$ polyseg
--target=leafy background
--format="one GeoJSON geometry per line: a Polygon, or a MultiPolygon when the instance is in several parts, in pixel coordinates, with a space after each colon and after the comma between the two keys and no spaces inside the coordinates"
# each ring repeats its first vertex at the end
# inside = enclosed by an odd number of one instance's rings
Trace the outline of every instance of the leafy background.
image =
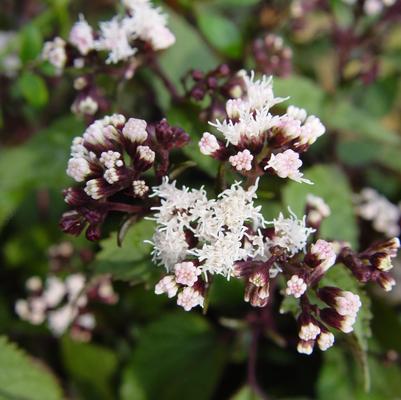
{"type": "MultiPolygon", "coordinates": [[[[65,173],[71,139],[82,132],[84,124],[69,112],[72,96],[71,79],[54,78],[47,69],[36,64],[44,40],[56,34],[66,35],[79,12],[83,12],[91,22],[110,17],[114,11],[114,1],[25,0],[20,2],[5,0],[5,14],[0,16],[0,26],[5,30],[18,30],[17,50],[23,65],[18,76],[3,85],[0,120],[2,149],[0,154],[0,226],[1,230],[0,309],[0,399],[124,399],[153,400],[210,399],[255,400],[259,398],[247,385],[247,357],[251,336],[246,317],[251,310],[242,301],[243,288],[239,282],[225,283],[218,279],[213,284],[208,314],[186,313],[164,298],[155,296],[151,290],[159,271],[149,263],[149,248],[141,242],[150,237],[153,227],[150,221],[139,222],[129,230],[120,249],[112,225],[99,245],[91,245],[81,238],[66,237],[58,229],[57,220],[65,208],[60,192],[70,182],[65,173]],[[48,247],[69,240],[76,248],[97,251],[96,259],[84,270],[88,274],[112,273],[120,299],[117,305],[99,307],[96,314],[99,326],[91,343],[77,343],[66,337],[56,340],[45,327],[34,327],[17,319],[13,309],[15,300],[24,296],[24,281],[32,275],[46,276],[48,268],[48,247]]],[[[296,37],[290,29],[285,1],[231,0],[167,0],[161,3],[168,13],[171,28],[178,42],[161,56],[161,64],[172,81],[179,85],[181,77],[192,67],[206,71],[223,62],[254,68],[249,52],[249,41],[261,32],[279,31],[294,51],[294,73],[287,79],[275,78],[276,95],[291,96],[290,101],[319,116],[330,132],[314,146],[306,160],[305,175],[315,182],[312,192],[325,198],[334,213],[323,225],[325,237],[346,240],[358,247],[366,236],[371,238],[375,235],[356,219],[352,205],[352,193],[365,186],[372,186],[396,203],[401,191],[401,96],[401,28],[396,26],[391,33],[381,58],[382,72],[374,83],[367,87],[357,80],[341,83],[334,78],[335,51],[327,35],[319,36],[311,28],[319,22],[312,19],[308,39],[296,37]],[[268,12],[274,5],[283,13],[278,23],[268,12]]],[[[272,399],[401,399],[401,371],[397,360],[389,361],[387,351],[401,352],[400,292],[385,298],[368,287],[368,295],[345,274],[334,272],[326,279],[360,293],[365,303],[352,339],[339,336],[337,346],[323,354],[316,351],[310,358],[297,354],[289,338],[294,337],[296,329],[293,318],[284,312],[292,309],[290,304],[273,304],[282,338],[265,331],[258,355],[258,380],[272,399]]],[[[215,163],[197,152],[197,139],[206,127],[197,120],[197,106],[175,107],[158,78],[144,68],[124,89],[117,101],[127,115],[154,120],[166,115],[170,121],[183,127],[190,133],[193,142],[184,151],[183,158],[192,159],[198,166],[183,173],[180,181],[212,187],[216,169],[215,163]],[[149,106],[148,92],[154,93],[156,104],[149,106]]],[[[289,206],[299,215],[303,210],[305,196],[311,188],[271,178],[263,181],[261,201],[268,219],[289,206]]],[[[333,11],[345,10],[340,0],[332,0],[333,11]]]]}

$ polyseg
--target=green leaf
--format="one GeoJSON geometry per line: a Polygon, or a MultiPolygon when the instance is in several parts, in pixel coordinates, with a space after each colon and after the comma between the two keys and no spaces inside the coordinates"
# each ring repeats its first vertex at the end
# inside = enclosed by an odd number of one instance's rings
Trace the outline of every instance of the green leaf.
{"type": "Polygon", "coordinates": [[[0,339],[0,399],[8,400],[12,399],[25,400],[53,400],[62,399],[62,395],[61,390],[54,377],[46,367],[39,362],[31,358],[9,341],[3,335],[0,339]]]}
{"type": "Polygon", "coordinates": [[[191,69],[196,68],[206,71],[216,67],[219,61],[206,45],[196,30],[180,16],[166,7],[162,7],[169,13],[169,27],[176,37],[176,44],[163,53],[160,58],[161,65],[168,75],[176,85],[180,85],[182,77],[191,69]]]}
{"type": "Polygon", "coordinates": [[[33,138],[20,147],[2,150],[0,158],[0,227],[2,226],[31,191],[38,188],[51,188],[58,191],[72,181],[65,173],[72,138],[81,132],[83,128],[82,123],[73,117],[69,116],[58,120],[42,131],[37,132],[33,138]]]}
{"type": "Polygon", "coordinates": [[[307,78],[294,75],[288,78],[274,78],[273,85],[275,95],[279,97],[290,98],[283,104],[292,104],[296,106],[304,108],[309,114],[314,114],[321,118],[322,109],[325,98],[325,94],[319,86],[311,80],[307,78]]]}
{"type": "Polygon", "coordinates": [[[232,397],[231,400],[262,400],[262,397],[261,397],[255,393],[254,392],[250,386],[244,386],[241,390],[232,397]]]}
{"type": "Polygon", "coordinates": [[[232,58],[237,58],[241,57],[243,46],[241,34],[236,24],[223,15],[217,13],[216,9],[212,9],[203,7],[199,7],[197,14],[197,21],[200,29],[208,41],[219,51],[225,55],[232,58]]]}
{"type": "Polygon", "coordinates": [[[104,347],[94,344],[77,342],[65,336],[61,341],[62,349],[62,358],[65,367],[71,376],[85,395],[86,396],[82,398],[110,399],[114,398],[111,380],[116,370],[118,361],[116,355],[110,350],[104,347]]]}
{"type": "Polygon", "coordinates": [[[225,346],[219,341],[216,333],[204,318],[194,313],[179,312],[164,316],[150,325],[141,333],[138,344],[135,350],[131,367],[134,377],[142,386],[148,399],[169,400],[204,400],[212,398],[213,391],[220,377],[225,362],[226,354],[225,346]]]}
{"type": "Polygon", "coordinates": [[[122,243],[120,248],[117,243],[117,232],[113,233],[109,238],[105,239],[100,242],[101,250],[98,254],[93,266],[94,270],[99,274],[108,273],[112,274],[115,279],[118,279],[130,281],[147,279],[155,269],[150,260],[151,245],[144,243],[144,240],[151,240],[155,227],[154,221],[144,219],[136,223],[130,227],[122,243]]]}
{"type": "Polygon", "coordinates": [[[48,97],[49,97],[46,85],[43,79],[39,76],[31,72],[24,72],[18,81],[19,87],[24,98],[29,103],[34,107],[39,108],[45,105],[48,101],[48,97]]]}
{"type": "Polygon", "coordinates": [[[345,175],[338,167],[327,165],[317,165],[305,171],[305,176],[315,184],[311,185],[300,184],[296,182],[289,182],[285,187],[283,191],[283,201],[284,205],[289,206],[299,217],[303,215],[305,207],[307,194],[310,193],[322,197],[331,209],[331,215],[323,221],[321,230],[322,236],[328,239],[335,239],[348,241],[355,248],[357,244],[358,232],[352,202],[352,193],[345,175]]]}
{"type": "Polygon", "coordinates": [[[134,373],[131,369],[128,368],[124,370],[122,377],[122,383],[120,387],[120,400],[146,400],[147,398],[145,393],[140,383],[134,373]]]}
{"type": "Polygon", "coordinates": [[[27,24],[21,32],[20,45],[20,57],[23,64],[25,64],[29,61],[36,59],[39,55],[42,49],[43,44],[43,40],[42,35],[40,31],[36,26],[32,24],[27,24]]]}

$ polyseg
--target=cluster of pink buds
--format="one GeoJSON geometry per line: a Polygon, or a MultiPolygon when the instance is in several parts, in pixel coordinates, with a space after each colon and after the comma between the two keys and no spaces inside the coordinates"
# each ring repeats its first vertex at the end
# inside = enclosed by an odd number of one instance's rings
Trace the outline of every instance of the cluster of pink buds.
{"type": "Polygon", "coordinates": [[[15,310],[20,318],[35,325],[39,325],[46,321],[52,333],[56,336],[60,336],[69,330],[71,336],[75,339],[83,341],[91,340],[92,332],[96,325],[96,320],[94,315],[90,310],[90,304],[94,302],[99,302],[107,304],[115,304],[119,298],[112,288],[110,277],[105,276],[96,278],[89,282],[86,279],[83,275],[79,273],[68,275],[65,279],[61,279],[55,276],[48,276],[44,283],[40,278],[35,276],[28,279],[26,283],[26,287],[28,292],[28,298],[18,300],[15,305],[15,310]]]}
{"type": "Polygon", "coordinates": [[[170,126],[165,119],[149,126],[144,120],[132,118],[127,120],[123,115],[115,114],[95,121],[86,130],[82,137],[75,137],[71,149],[71,157],[68,163],[67,174],[81,185],[77,187],[70,187],[64,191],[65,202],[74,209],[63,214],[60,224],[63,231],[78,236],[87,225],[86,237],[90,240],[97,240],[101,233],[101,226],[109,212],[114,211],[143,215],[149,208],[146,202],[149,189],[148,178],[142,175],[153,166],[157,179],[167,174],[169,166],[169,155],[171,150],[183,146],[189,139],[188,135],[181,129],[170,126]]]}
{"type": "Polygon", "coordinates": [[[283,77],[289,76],[292,71],[292,51],[290,47],[285,46],[283,38],[274,34],[266,34],[265,36],[255,39],[252,45],[252,51],[256,64],[256,69],[264,74],[283,77]]]}
{"type": "Polygon", "coordinates": [[[240,71],[237,76],[242,79],[243,95],[239,98],[229,99],[226,103],[226,111],[227,119],[222,121],[218,120],[214,123],[209,123],[221,133],[221,139],[208,132],[204,133],[199,145],[201,153],[223,161],[229,161],[235,170],[245,176],[254,178],[263,175],[265,171],[282,178],[289,178],[299,182],[312,183],[305,179],[299,169],[302,164],[300,153],[305,152],[319,137],[325,133],[325,128],[316,116],[308,116],[305,110],[290,105],[284,115],[272,115],[270,111],[273,106],[285,100],[274,96],[271,77],[264,76],[259,80],[254,80],[254,75],[248,76],[244,71],[240,71]]]}
{"type": "Polygon", "coordinates": [[[204,297],[203,295],[205,288],[204,282],[198,278],[201,273],[201,268],[196,267],[194,263],[190,261],[178,263],[174,265],[174,275],[166,275],[155,285],[155,293],[159,295],[165,293],[171,298],[177,296],[177,305],[183,307],[185,311],[189,311],[193,308],[197,306],[203,307],[204,303],[204,297]]]}

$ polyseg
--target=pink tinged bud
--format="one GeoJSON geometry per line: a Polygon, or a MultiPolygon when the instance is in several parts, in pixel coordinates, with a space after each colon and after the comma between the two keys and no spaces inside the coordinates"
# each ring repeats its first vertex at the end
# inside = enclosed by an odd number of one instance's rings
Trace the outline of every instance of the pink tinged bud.
{"type": "Polygon", "coordinates": [[[380,242],[373,245],[369,248],[369,253],[382,253],[382,252],[387,254],[392,258],[396,257],[399,249],[400,247],[400,240],[396,237],[395,237],[382,242],[380,242]]]}
{"type": "Polygon", "coordinates": [[[148,138],[148,134],[146,130],[147,125],[146,121],[140,119],[130,118],[126,123],[122,131],[125,138],[132,142],[141,144],[145,142],[148,138]]]}
{"type": "Polygon", "coordinates": [[[303,279],[297,275],[293,275],[287,282],[287,286],[286,291],[285,290],[286,295],[291,296],[291,295],[297,298],[301,297],[305,292],[307,289],[307,285],[303,279]]]}
{"type": "Polygon", "coordinates": [[[176,282],[180,284],[192,287],[198,279],[201,272],[199,268],[195,267],[192,262],[183,262],[175,265],[174,270],[176,282]]]}
{"type": "Polygon", "coordinates": [[[253,156],[248,149],[239,152],[235,155],[229,157],[229,161],[234,168],[238,171],[242,171],[243,170],[248,171],[252,169],[252,164],[253,156]]]}
{"type": "Polygon", "coordinates": [[[178,294],[177,299],[177,305],[183,307],[185,311],[189,311],[193,308],[199,305],[199,306],[203,307],[204,302],[204,298],[200,293],[200,292],[191,287],[186,287],[178,294]]]}
{"type": "Polygon", "coordinates": [[[303,174],[298,170],[302,166],[302,162],[299,158],[299,154],[290,149],[288,149],[282,153],[272,154],[270,159],[268,163],[265,168],[266,169],[270,168],[274,170],[277,175],[282,178],[289,178],[300,183],[303,182],[310,184],[312,184],[312,182],[306,179],[302,178],[303,174]]]}
{"type": "Polygon", "coordinates": [[[220,145],[218,141],[215,136],[207,132],[205,132],[202,137],[199,143],[199,147],[202,154],[207,155],[211,155],[220,149],[220,145]]]}
{"type": "Polygon", "coordinates": [[[135,168],[139,171],[144,171],[150,168],[152,165],[155,159],[155,152],[148,147],[149,146],[143,146],[141,145],[137,147],[136,153],[134,159],[134,164],[135,168]]]}
{"type": "Polygon", "coordinates": [[[177,293],[178,289],[174,276],[170,275],[167,275],[158,282],[155,287],[155,294],[159,295],[165,293],[167,294],[169,298],[170,298],[174,297],[177,293]]]}
{"type": "Polygon", "coordinates": [[[377,280],[378,284],[386,291],[391,291],[394,286],[396,285],[396,281],[394,279],[390,274],[383,272],[382,274],[381,272],[377,280]]]}
{"type": "Polygon", "coordinates": [[[373,266],[381,271],[386,272],[392,269],[393,267],[392,260],[391,262],[391,257],[385,253],[377,253],[372,256],[370,260],[373,266]]]}
{"type": "Polygon", "coordinates": [[[298,342],[297,349],[298,353],[308,355],[312,354],[315,341],[313,340],[304,341],[306,340],[301,340],[298,342]]]}
{"type": "Polygon", "coordinates": [[[334,335],[330,332],[326,331],[328,332],[321,332],[321,333],[318,338],[317,343],[320,349],[320,350],[325,351],[329,348],[333,346],[335,339],[334,335]]]}
{"type": "Polygon", "coordinates": [[[349,333],[353,331],[353,326],[356,320],[356,315],[351,316],[347,315],[348,316],[343,316],[336,311],[332,308],[326,308],[320,311],[320,317],[324,323],[337,329],[345,333],[349,333]]]}
{"type": "Polygon", "coordinates": [[[312,245],[310,250],[311,254],[315,256],[319,262],[319,266],[323,269],[322,273],[323,272],[327,271],[330,267],[334,265],[336,260],[336,254],[333,246],[331,243],[321,239],[319,239],[316,243],[312,245]]]}
{"type": "Polygon", "coordinates": [[[70,32],[69,37],[69,42],[78,49],[81,54],[85,55],[94,48],[95,42],[94,44],[94,39],[92,29],[81,14],[79,21],[75,23],[70,32]]]}
{"type": "Polygon", "coordinates": [[[356,317],[357,314],[361,305],[360,297],[357,295],[349,291],[344,291],[338,288],[332,287],[324,287],[318,291],[318,296],[327,304],[335,309],[340,315],[345,316],[351,316],[356,317]]]}

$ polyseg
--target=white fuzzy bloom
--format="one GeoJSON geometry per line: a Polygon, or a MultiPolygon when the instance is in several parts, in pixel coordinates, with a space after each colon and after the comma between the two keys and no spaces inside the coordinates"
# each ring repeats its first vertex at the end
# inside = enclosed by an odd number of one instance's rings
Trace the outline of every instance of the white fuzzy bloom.
{"type": "Polygon", "coordinates": [[[105,140],[105,137],[104,132],[105,126],[102,120],[97,120],[88,126],[83,135],[83,140],[94,145],[100,144],[104,144],[105,140]]]}
{"type": "Polygon", "coordinates": [[[192,287],[197,280],[199,275],[201,274],[201,270],[195,266],[192,262],[183,262],[175,265],[174,270],[176,282],[180,284],[192,287]]]}
{"type": "Polygon", "coordinates": [[[307,117],[307,113],[305,109],[296,107],[297,106],[289,105],[287,109],[287,115],[292,118],[300,121],[301,123],[305,121],[307,117]]]}
{"type": "Polygon", "coordinates": [[[28,290],[33,292],[41,290],[43,286],[42,279],[37,276],[32,276],[27,280],[25,285],[28,290]]]}
{"type": "Polygon", "coordinates": [[[65,281],[70,302],[71,301],[76,301],[77,298],[81,296],[85,287],[86,280],[84,275],[79,273],[75,273],[67,277],[65,281]]]}
{"type": "Polygon", "coordinates": [[[253,156],[248,149],[239,152],[235,155],[229,157],[229,161],[234,168],[238,171],[244,171],[242,170],[248,171],[252,169],[252,161],[254,157],[253,156]]]}
{"type": "Polygon", "coordinates": [[[123,135],[129,140],[134,143],[141,143],[145,142],[148,137],[148,134],[146,130],[147,124],[145,120],[133,118],[129,118],[124,127],[122,131],[123,135]]]}
{"type": "Polygon", "coordinates": [[[45,43],[42,52],[42,58],[47,61],[55,67],[59,72],[63,69],[67,60],[67,57],[65,49],[66,44],[64,40],[59,37],[57,37],[52,40],[54,41],[49,41],[45,43]]]}
{"type": "Polygon", "coordinates": [[[321,331],[319,326],[313,323],[314,322],[310,322],[306,325],[302,325],[300,330],[299,333],[299,338],[306,341],[313,340],[319,335],[321,331]]]}
{"type": "Polygon", "coordinates": [[[219,150],[220,146],[216,137],[208,132],[205,132],[199,142],[199,147],[202,154],[206,155],[210,155],[219,150]]]}
{"type": "Polygon", "coordinates": [[[178,286],[173,275],[167,275],[158,282],[155,287],[155,294],[159,295],[165,293],[167,294],[169,298],[170,298],[174,297],[177,293],[178,289],[178,286]]]}
{"type": "Polygon", "coordinates": [[[175,37],[171,31],[166,26],[167,22],[167,18],[160,8],[156,8],[151,5],[150,2],[141,1],[132,2],[129,6],[132,12],[132,17],[126,18],[123,22],[128,32],[130,33],[131,37],[137,37],[146,42],[150,43],[153,49],[157,51],[168,48],[175,43],[175,37]]]}
{"type": "Polygon", "coordinates": [[[81,327],[87,330],[93,330],[96,326],[96,321],[94,315],[90,313],[87,313],[79,315],[75,322],[77,324],[81,327]]]}
{"type": "Polygon", "coordinates": [[[199,190],[177,189],[174,182],[170,184],[167,179],[160,186],[153,188],[152,197],[156,195],[161,198],[161,206],[153,208],[156,212],[154,218],[158,225],[158,229],[153,238],[154,252],[153,250],[154,260],[163,264],[169,271],[178,262],[185,260],[190,255],[197,257],[200,262],[199,268],[202,273],[220,274],[228,278],[231,276],[235,262],[259,255],[264,255],[264,243],[260,234],[248,235],[245,223],[250,224],[255,231],[266,224],[260,211],[262,207],[254,205],[253,200],[256,196],[256,185],[245,191],[238,182],[220,194],[217,199],[208,200],[203,189],[199,190]],[[185,234],[185,229],[192,232],[198,243],[196,247],[189,250],[185,234]]]}
{"type": "Polygon", "coordinates": [[[48,322],[50,330],[52,331],[55,336],[61,336],[68,328],[77,315],[77,309],[70,304],[66,304],[66,305],[54,311],[49,312],[48,318],[48,322]]]}
{"type": "Polygon", "coordinates": [[[191,287],[186,287],[178,294],[177,299],[177,305],[183,307],[185,311],[189,311],[193,308],[199,305],[199,306],[203,307],[204,301],[204,297],[196,290],[191,287]]]}
{"type": "Polygon", "coordinates": [[[82,55],[86,55],[94,48],[95,44],[92,27],[88,24],[83,15],[79,15],[79,21],[75,23],[70,32],[69,37],[69,41],[72,45],[76,47],[82,55]]]}
{"type": "Polygon", "coordinates": [[[308,194],[306,199],[307,201],[307,206],[314,209],[313,211],[318,213],[319,219],[320,220],[323,218],[327,218],[331,213],[330,207],[325,202],[321,197],[316,196],[312,194],[308,194]]]}
{"type": "Polygon", "coordinates": [[[309,235],[315,231],[313,228],[306,227],[305,216],[301,219],[298,219],[296,215],[290,210],[290,218],[284,218],[283,214],[280,212],[278,219],[274,219],[273,222],[275,233],[273,241],[274,244],[286,249],[290,255],[293,255],[300,251],[304,251],[309,235]]]}
{"type": "Polygon", "coordinates": [[[364,188],[360,194],[355,196],[356,212],[361,218],[372,222],[374,228],[379,232],[383,233],[388,237],[398,236],[400,233],[400,229],[399,222],[401,218],[401,209],[392,203],[372,188],[364,188]]]}
{"type": "Polygon", "coordinates": [[[370,16],[374,16],[380,13],[383,9],[383,1],[381,0],[366,0],[364,4],[364,10],[366,14],[370,16]]]}
{"type": "Polygon", "coordinates": [[[311,115],[306,120],[304,124],[301,129],[301,133],[299,139],[299,144],[306,144],[310,145],[314,143],[317,139],[325,133],[326,129],[324,125],[323,125],[318,117],[311,115]]]}
{"type": "Polygon", "coordinates": [[[46,284],[46,288],[43,294],[43,297],[48,307],[52,308],[58,305],[66,294],[66,287],[64,283],[60,279],[56,277],[48,277],[46,284]]]}
{"type": "Polygon", "coordinates": [[[334,335],[330,332],[321,332],[318,338],[317,343],[320,349],[320,350],[325,351],[329,348],[333,346],[335,339],[334,335]]]}
{"type": "Polygon", "coordinates": [[[97,111],[99,106],[95,99],[94,99],[90,96],[88,96],[83,99],[73,103],[72,110],[73,112],[79,115],[94,115],[97,111]]]}
{"type": "Polygon", "coordinates": [[[126,60],[136,53],[136,49],[131,46],[129,41],[130,37],[130,31],[127,24],[128,18],[121,20],[117,17],[112,19],[112,20],[100,23],[100,38],[95,43],[96,50],[107,50],[109,53],[106,63],[117,63],[122,60],[126,60]]]}
{"type": "Polygon", "coordinates": [[[309,180],[301,177],[304,175],[298,170],[302,166],[302,162],[299,158],[299,154],[290,149],[288,149],[282,153],[272,154],[270,160],[264,169],[272,168],[280,178],[289,178],[295,181],[300,183],[304,182],[305,183],[311,184],[313,183],[309,180]]]}
{"type": "Polygon", "coordinates": [[[303,279],[297,275],[293,275],[287,282],[287,287],[285,291],[286,295],[290,296],[291,295],[297,298],[301,297],[305,292],[307,289],[307,285],[303,279]]]}

